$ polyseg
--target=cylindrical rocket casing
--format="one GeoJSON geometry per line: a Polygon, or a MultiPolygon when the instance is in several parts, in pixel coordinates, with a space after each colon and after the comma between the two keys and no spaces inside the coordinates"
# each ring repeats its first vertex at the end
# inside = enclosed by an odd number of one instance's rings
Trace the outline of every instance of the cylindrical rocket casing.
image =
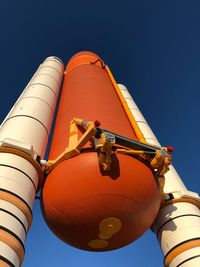
{"type": "MultiPolygon", "coordinates": [[[[81,149],[78,156],[63,161],[56,166],[48,176],[45,182],[42,193],[42,204],[43,214],[48,225],[59,238],[71,245],[85,250],[102,251],[115,249],[126,245],[135,240],[149,228],[158,212],[160,201],[159,187],[149,164],[140,158],[111,152],[111,168],[107,171],[103,170],[100,165],[105,155],[103,151],[98,152],[94,146],[94,139],[91,138],[81,149]]],[[[49,159],[53,160],[66,150],[69,139],[75,133],[69,131],[70,122],[75,118],[88,121],[100,120],[102,128],[132,139],[137,140],[137,137],[116,91],[113,80],[107,71],[101,58],[92,52],[85,51],[78,53],[70,59],[66,68],[62,91],[50,150],[49,159]]],[[[79,139],[82,135],[84,130],[79,128],[79,139]]],[[[76,148],[76,141],[71,146],[76,148]]],[[[115,149],[120,146],[115,143],[115,149]]]]}
{"type": "Polygon", "coordinates": [[[40,165],[39,159],[44,157],[59,91],[63,73],[63,65],[59,59],[55,57],[48,57],[40,66],[7,116],[1,125],[0,130],[0,242],[1,266],[21,266],[24,256],[24,243],[27,232],[31,224],[32,218],[32,209],[36,193],[42,181],[42,168],[40,165]]]}
{"type": "MultiPolygon", "coordinates": [[[[162,205],[155,221],[152,227],[156,234],[164,255],[164,267],[196,267],[200,266],[200,213],[199,209],[200,205],[200,200],[197,194],[187,191],[187,189],[173,166],[170,166],[170,170],[165,175],[164,193],[167,194],[171,193],[177,195],[177,199],[173,200],[166,205],[162,205]]],[[[132,98],[127,89],[124,85],[119,84],[119,87],[135,119],[147,142],[153,145],[160,146],[160,144],[132,98]]]]}

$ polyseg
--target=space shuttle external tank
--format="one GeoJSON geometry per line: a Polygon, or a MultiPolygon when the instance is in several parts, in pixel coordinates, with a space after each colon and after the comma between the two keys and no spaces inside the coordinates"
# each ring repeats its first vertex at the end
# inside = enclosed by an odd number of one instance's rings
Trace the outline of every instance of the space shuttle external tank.
{"type": "Polygon", "coordinates": [[[123,153],[116,153],[117,149],[124,147],[108,139],[113,137],[112,132],[120,136],[124,136],[128,139],[138,141],[138,137],[116,90],[116,84],[104,63],[96,54],[89,52],[80,52],[71,58],[66,68],[64,80],[49,157],[49,161],[57,159],[48,175],[43,188],[41,202],[44,217],[51,230],[63,241],[77,248],[94,251],[104,251],[116,249],[124,246],[135,240],[151,226],[156,216],[160,206],[160,193],[154,170],[146,160],[136,155],[123,153]],[[108,131],[104,137],[104,145],[96,143],[100,126],[108,131]]]}

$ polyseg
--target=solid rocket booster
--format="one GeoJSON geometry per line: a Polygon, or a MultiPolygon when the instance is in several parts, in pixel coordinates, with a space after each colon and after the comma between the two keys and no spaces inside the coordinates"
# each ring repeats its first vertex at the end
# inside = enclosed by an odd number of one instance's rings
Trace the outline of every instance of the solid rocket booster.
{"type": "MultiPolygon", "coordinates": [[[[165,198],[162,202],[160,210],[156,219],[152,227],[157,237],[164,255],[164,267],[200,267],[200,210],[199,212],[200,205],[200,199],[198,194],[188,191],[172,164],[169,171],[165,175],[165,181],[164,190],[165,198]]],[[[128,91],[124,85],[119,84],[119,87],[135,119],[147,142],[154,145],[160,146],[160,144],[153,133],[128,91]]]]}
{"type": "MultiPolygon", "coordinates": [[[[85,250],[102,251],[115,249],[126,245],[135,240],[150,227],[157,214],[160,204],[160,197],[159,188],[151,168],[148,164],[139,158],[121,154],[112,154],[112,167],[110,171],[105,171],[100,168],[98,162],[98,155],[90,141],[84,147],[79,155],[63,162],[56,166],[48,176],[44,185],[42,193],[42,207],[44,216],[48,225],[57,236],[71,245],[85,250]]],[[[89,52],[81,52],[72,57],[66,68],[63,86],[50,152],[49,159],[54,159],[65,150],[69,137],[69,126],[74,117],[92,121],[99,120],[104,128],[135,140],[137,138],[113,85],[112,81],[105,68],[103,61],[96,54],[89,52]]]]}
{"type": "Polygon", "coordinates": [[[40,163],[40,158],[44,157],[49,135],[60,86],[63,74],[63,65],[59,59],[55,57],[48,57],[39,67],[35,74],[2,124],[0,130],[0,223],[0,266],[6,267],[11,266],[17,267],[21,266],[24,256],[24,243],[28,229],[30,228],[32,220],[32,209],[36,193],[43,181],[43,172],[40,163]]]}

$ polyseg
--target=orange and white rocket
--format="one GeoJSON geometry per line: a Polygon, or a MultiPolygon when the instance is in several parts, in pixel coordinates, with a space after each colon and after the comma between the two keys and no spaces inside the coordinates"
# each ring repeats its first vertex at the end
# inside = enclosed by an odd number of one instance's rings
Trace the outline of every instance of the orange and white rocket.
{"type": "MultiPolygon", "coordinates": [[[[153,224],[152,229],[155,233],[160,244],[164,257],[164,267],[196,267],[200,266],[200,199],[198,194],[190,191],[188,191],[174,167],[170,164],[169,170],[165,175],[165,182],[163,190],[163,196],[159,212],[153,224]]],[[[125,86],[119,84],[119,87],[130,110],[146,140],[150,144],[160,146],[160,144],[151,130],[125,86]]]]}
{"type": "Polygon", "coordinates": [[[0,226],[0,266],[4,267],[13,266],[17,267],[21,266],[24,256],[24,242],[32,221],[32,209],[36,193],[43,181],[43,172],[40,163],[40,158],[44,158],[57,99],[63,74],[63,64],[55,57],[48,57],[39,67],[31,80],[28,84],[12,109],[1,125],[0,132],[0,226]]]}
{"type": "MultiPolygon", "coordinates": [[[[115,249],[128,244],[139,237],[151,226],[160,206],[160,195],[158,186],[151,168],[143,158],[130,156],[124,153],[116,153],[116,149],[123,148],[114,142],[110,156],[112,161],[110,170],[103,169],[99,164],[105,154],[109,157],[109,152],[106,148],[109,142],[104,142],[104,152],[95,148],[95,139],[90,138],[80,147],[79,142],[82,128],[78,133],[78,139],[76,139],[75,128],[69,129],[70,124],[74,127],[72,118],[86,119],[92,130],[92,122],[98,119],[104,129],[117,133],[133,140],[138,140],[130,121],[125,112],[114,86],[114,81],[109,74],[103,62],[95,53],[86,52],[75,54],[67,64],[59,106],[49,156],[49,160],[59,158],[58,162],[47,177],[42,193],[42,208],[45,219],[48,225],[57,236],[66,242],[81,249],[96,251],[105,251],[115,249]],[[67,146],[71,153],[78,153],[75,157],[65,160],[66,156],[60,157],[67,146]]],[[[75,119],[74,123],[80,123],[75,119]]]]}
{"type": "Polygon", "coordinates": [[[173,148],[161,146],[136,105],[125,86],[117,84],[110,71],[99,56],[91,52],[80,52],[71,58],[66,67],[65,73],[62,62],[57,57],[49,57],[40,66],[38,70],[1,126],[0,133],[0,251],[2,266],[21,266],[24,255],[24,242],[27,230],[30,226],[32,216],[31,211],[37,189],[42,185],[41,206],[44,217],[51,230],[61,239],[72,246],[89,251],[107,251],[122,247],[136,240],[150,227],[156,233],[164,255],[164,265],[171,267],[179,266],[184,267],[197,267],[200,263],[200,214],[199,209],[200,203],[198,194],[188,191],[171,164],[173,148]],[[48,161],[44,160],[45,151],[63,73],[64,79],[48,161]],[[43,186],[43,174],[46,178],[43,186]]]}

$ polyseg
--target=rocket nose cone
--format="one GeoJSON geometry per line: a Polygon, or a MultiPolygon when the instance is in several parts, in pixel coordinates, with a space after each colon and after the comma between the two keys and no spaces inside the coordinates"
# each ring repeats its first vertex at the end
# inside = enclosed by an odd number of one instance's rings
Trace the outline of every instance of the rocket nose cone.
{"type": "Polygon", "coordinates": [[[71,57],[69,61],[70,63],[70,61],[75,59],[76,58],[84,56],[92,56],[98,58],[100,58],[97,54],[91,51],[82,51],[78,52],[71,57]]]}
{"type": "Polygon", "coordinates": [[[90,64],[94,64],[100,67],[103,67],[104,65],[104,63],[102,59],[96,54],[92,52],[88,51],[82,51],[77,53],[73,56],[72,56],[68,63],[66,67],[66,69],[65,73],[67,74],[72,70],[77,67],[81,65],[90,64]]]}

